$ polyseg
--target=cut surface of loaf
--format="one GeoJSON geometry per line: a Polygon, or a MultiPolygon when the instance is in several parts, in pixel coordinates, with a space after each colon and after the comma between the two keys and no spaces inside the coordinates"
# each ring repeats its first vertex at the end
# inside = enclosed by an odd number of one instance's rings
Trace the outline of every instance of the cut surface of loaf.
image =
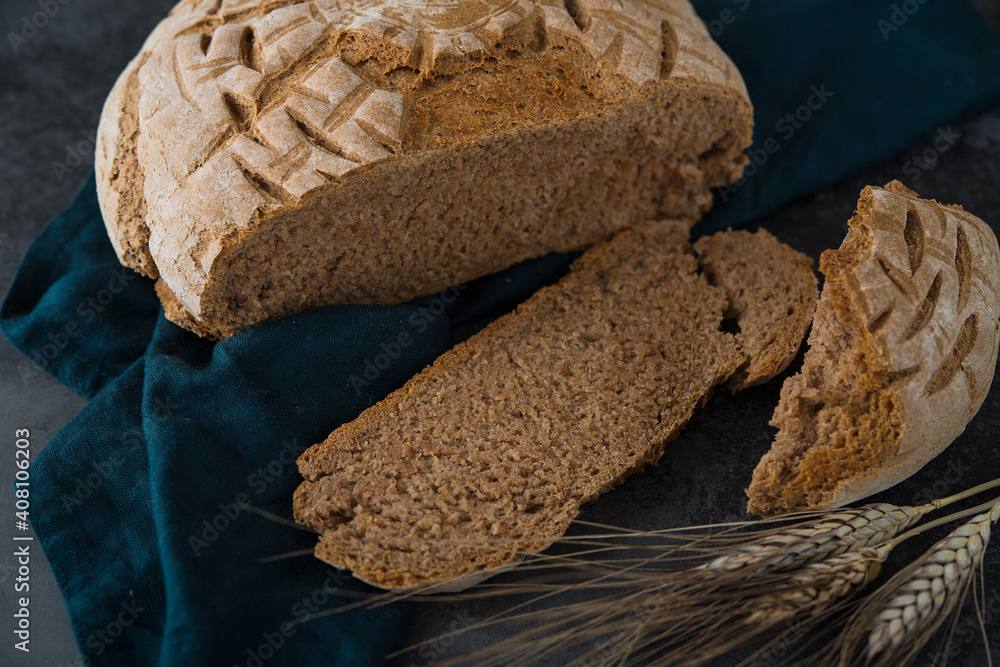
{"type": "Polygon", "coordinates": [[[961,208],[921,199],[896,180],[882,188],[866,187],[842,248],[825,252],[820,265],[826,279],[801,373],[785,381],[772,424],[780,429],[771,450],[757,466],[748,492],[750,512],[764,515],[841,506],[892,486],[913,474],[959,436],[980,407],[989,390],[996,366],[1000,304],[1000,250],[991,228],[961,208]]]}
{"type": "Polygon", "coordinates": [[[158,290],[170,318],[204,336],[222,338],[262,321],[327,303],[397,303],[490,273],[539,254],[585,248],[638,221],[662,216],[694,219],[711,205],[710,188],[739,179],[751,137],[753,113],[739,72],[712,40],[687,0],[508,0],[420,2],[409,0],[286,1],[186,0],[159,25],[115,85],[102,113],[97,148],[98,196],[112,242],[122,263],[159,280],[158,290]]]}
{"type": "Polygon", "coordinates": [[[689,223],[673,221],[641,225],[587,251],[560,282],[539,291],[521,306],[451,350],[401,388],[302,454],[298,463],[305,480],[294,495],[295,519],[322,533],[315,555],[373,585],[396,590],[431,584],[439,590],[464,588],[518,561],[524,553],[539,551],[563,534],[583,503],[619,484],[626,476],[658,460],[664,448],[718,385],[737,375],[740,385],[762,381],[784,368],[803,340],[817,296],[816,278],[807,259],[765,233],[729,232],[699,241],[696,247],[707,274],[687,243],[689,223]],[[729,316],[742,330],[736,336],[724,330],[723,319],[729,316]],[[758,271],[761,265],[776,267],[770,274],[758,271]]]}

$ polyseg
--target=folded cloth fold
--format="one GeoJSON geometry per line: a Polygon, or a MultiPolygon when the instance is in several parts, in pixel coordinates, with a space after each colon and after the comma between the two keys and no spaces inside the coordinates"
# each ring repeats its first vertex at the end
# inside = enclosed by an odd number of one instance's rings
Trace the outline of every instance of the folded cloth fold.
{"type": "MultiPolygon", "coordinates": [[[[81,652],[92,665],[224,665],[379,664],[403,643],[412,609],[405,603],[314,617],[317,612],[355,603],[365,587],[308,555],[274,557],[310,549],[316,537],[289,523],[292,492],[299,482],[293,459],[303,450],[399,386],[449,347],[457,336],[510,307],[566,271],[572,255],[549,256],[402,306],[340,306],[323,308],[260,326],[220,343],[205,342],[165,320],[150,281],[120,267],[104,232],[91,176],[71,205],[31,245],[0,311],[0,327],[9,340],[40,367],[92,401],[42,451],[32,467],[32,522],[66,601],[81,652]]],[[[901,6],[866,2],[704,0],[694,2],[712,33],[740,67],[756,107],[757,130],[746,179],[718,193],[717,206],[698,229],[704,231],[744,224],[788,201],[889,156],[960,115],[1000,100],[1000,43],[966,0],[901,6]]],[[[27,360],[17,368],[23,377],[37,371],[27,360]]]]}

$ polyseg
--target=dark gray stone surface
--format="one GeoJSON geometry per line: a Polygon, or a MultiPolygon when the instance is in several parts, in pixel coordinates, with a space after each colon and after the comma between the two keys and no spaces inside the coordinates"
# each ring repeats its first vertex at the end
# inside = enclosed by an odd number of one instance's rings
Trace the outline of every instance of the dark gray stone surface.
{"type": "MultiPolygon", "coordinates": [[[[93,136],[103,101],[117,76],[156,23],[174,4],[173,0],[51,0],[58,11],[24,43],[14,44],[6,35],[22,32],[24,18],[40,12],[39,0],[5,0],[0,6],[0,209],[0,291],[5,293],[18,261],[36,233],[69,202],[93,160],[93,136]]],[[[718,394],[656,466],[585,508],[586,519],[639,528],[662,527],[742,517],[744,499],[738,490],[746,485],[755,460],[767,449],[773,431],[766,424],[777,399],[778,382],[734,396],[718,394]]],[[[962,138],[917,179],[908,176],[905,181],[925,196],[958,203],[1000,228],[1000,117],[999,109],[954,123],[962,138]]],[[[84,400],[45,374],[31,372],[29,361],[0,338],[0,489],[10,489],[14,471],[12,451],[14,429],[30,428],[33,455],[84,405],[84,400]]],[[[53,666],[81,664],[63,604],[47,564],[35,545],[31,573],[32,651],[29,656],[12,650],[10,609],[13,560],[6,545],[0,553],[0,665],[53,666]]],[[[783,240],[814,257],[840,243],[861,187],[903,176],[907,161],[932,146],[929,140],[879,166],[816,195],[787,206],[761,223],[783,240]]],[[[994,391],[965,434],[931,466],[882,497],[904,504],[924,500],[924,494],[953,492],[1000,474],[1000,448],[995,437],[1000,425],[1000,392],[994,391]]],[[[410,637],[417,642],[499,610],[497,603],[426,604],[410,637]]],[[[1000,549],[994,548],[988,558],[986,591],[994,656],[1000,656],[1000,549]]],[[[953,647],[953,665],[985,665],[985,648],[966,622],[953,647]]],[[[402,664],[428,665],[483,638],[476,634],[432,644],[432,649],[406,656],[402,664]]],[[[992,0],[979,2],[996,26],[1000,21],[1000,6],[992,0]]],[[[12,497],[0,492],[0,508],[6,517],[13,509],[12,497]]],[[[14,528],[4,520],[0,538],[8,546],[14,528]]],[[[926,546],[925,540],[901,556],[926,546]]]]}

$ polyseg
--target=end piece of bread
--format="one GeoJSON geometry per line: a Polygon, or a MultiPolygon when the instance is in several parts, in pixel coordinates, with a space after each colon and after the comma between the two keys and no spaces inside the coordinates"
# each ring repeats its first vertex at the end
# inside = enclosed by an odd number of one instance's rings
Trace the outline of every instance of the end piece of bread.
{"type": "Polygon", "coordinates": [[[786,381],[771,424],[779,428],[773,447],[757,466],[748,492],[748,511],[767,516],[799,510],[838,507],[873,494],[909,477],[949,445],[978,411],[991,385],[997,358],[1000,304],[1000,250],[990,227],[961,208],[922,199],[895,180],[884,187],[865,187],[844,245],[821,256],[821,270],[826,276],[802,372],[786,381]]]}
{"type": "Polygon", "coordinates": [[[375,586],[392,589],[433,586],[438,591],[464,588],[517,562],[525,553],[540,551],[563,534],[583,503],[614,487],[630,474],[658,460],[666,443],[672,440],[717,386],[740,372],[740,384],[760,381],[785,367],[802,341],[817,295],[816,280],[807,260],[765,233],[730,232],[698,242],[699,259],[687,243],[689,222],[673,221],[641,225],[587,251],[558,284],[540,290],[517,309],[447,353],[397,391],[304,453],[298,463],[305,480],[294,495],[295,518],[322,533],[315,555],[375,586]],[[728,312],[742,330],[736,337],[722,328],[728,312]],[[712,282],[699,268],[699,261],[713,270],[712,282]],[[774,272],[762,273],[759,266],[774,266],[774,272]]]}
{"type": "Polygon", "coordinates": [[[752,109],[740,73],[714,42],[687,0],[416,2],[330,0],[273,2],[221,0],[180,3],[159,25],[112,89],[101,116],[96,159],[99,201],[112,243],[122,263],[158,280],[168,317],[203,336],[223,339],[256,323],[330,303],[400,303],[550,252],[583,249],[643,220],[665,216],[694,220],[712,204],[711,188],[740,178],[752,132],[752,109]]]}

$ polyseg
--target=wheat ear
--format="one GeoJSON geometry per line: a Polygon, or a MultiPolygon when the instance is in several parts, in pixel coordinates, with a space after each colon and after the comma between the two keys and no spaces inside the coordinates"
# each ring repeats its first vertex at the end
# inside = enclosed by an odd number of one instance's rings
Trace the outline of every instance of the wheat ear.
{"type": "Polygon", "coordinates": [[[851,617],[846,628],[836,642],[840,665],[848,665],[860,662],[875,667],[908,665],[947,619],[957,611],[965,600],[976,571],[981,567],[992,524],[1000,518],[1000,498],[962,514],[988,510],[967,522],[938,542],[921,557],[902,570],[867,599],[851,617]]]}
{"type": "MultiPolygon", "coordinates": [[[[702,603],[707,612],[694,612],[694,622],[699,624],[695,632],[687,632],[685,642],[655,654],[665,664],[702,664],[739,648],[783,633],[793,626],[800,632],[819,623],[842,610],[856,594],[877,577],[882,564],[893,548],[887,543],[874,548],[866,547],[829,557],[825,560],[808,564],[792,572],[752,577],[738,587],[720,589],[717,594],[709,594],[702,603]]],[[[630,654],[626,664],[644,664],[655,652],[630,654]]],[[[693,625],[689,621],[681,626],[693,625]]]]}
{"type": "MultiPolygon", "coordinates": [[[[742,646],[778,634],[792,620],[814,623],[840,610],[841,605],[875,577],[891,548],[879,545],[913,524],[937,506],[905,507],[882,504],[834,512],[812,520],[769,530],[701,536],[682,547],[668,546],[671,555],[679,549],[693,552],[695,560],[711,558],[696,566],[663,570],[657,557],[606,572],[565,590],[603,589],[604,593],[597,599],[496,617],[475,625],[479,629],[494,623],[516,621],[526,628],[512,637],[455,660],[483,665],[520,664],[524,659],[556,654],[574,654],[580,664],[637,664],[651,659],[698,664],[742,646]]],[[[594,574],[587,560],[567,565],[594,574]]],[[[513,587],[519,592],[525,592],[523,585],[513,587]]]]}
{"type": "Polygon", "coordinates": [[[845,553],[882,544],[908,528],[939,506],[933,503],[918,507],[900,506],[883,503],[875,505],[846,509],[816,520],[774,530],[731,547],[729,551],[696,568],[715,575],[739,575],[786,572],[845,553]]]}
{"type": "MultiPolygon", "coordinates": [[[[528,664],[554,654],[578,656],[574,663],[627,665],[647,660],[698,664],[739,647],[781,634],[792,624],[802,633],[834,614],[842,614],[849,599],[872,580],[894,546],[921,528],[899,535],[931,511],[1000,485],[999,479],[916,508],[883,504],[825,512],[810,512],[757,522],[742,522],[648,532],[616,529],[618,534],[560,538],[559,543],[589,547],[583,554],[527,554],[530,564],[517,567],[517,572],[555,568],[578,572],[586,578],[568,585],[554,573],[538,577],[537,582],[486,583],[469,592],[446,596],[427,596],[416,593],[374,595],[365,606],[377,606],[398,599],[449,600],[535,593],[538,597],[462,629],[409,647],[394,656],[438,640],[498,623],[519,622],[528,629],[463,657],[444,661],[441,666],[473,660],[480,665],[528,664]],[[598,598],[524,612],[525,608],[542,601],[556,602],[560,593],[580,593],[604,591],[598,598]],[[579,559],[579,555],[607,556],[619,550],[653,550],[652,558],[579,559]],[[619,543],[628,538],[671,540],[652,545],[628,545],[619,543]],[[806,520],[781,527],[753,530],[756,526],[802,519],[806,520]],[[693,536],[688,531],[700,529],[717,531],[693,536]],[[688,566],[664,566],[678,561],[688,566]]],[[[341,608],[316,612],[309,620],[365,604],[361,601],[341,608]]]]}

